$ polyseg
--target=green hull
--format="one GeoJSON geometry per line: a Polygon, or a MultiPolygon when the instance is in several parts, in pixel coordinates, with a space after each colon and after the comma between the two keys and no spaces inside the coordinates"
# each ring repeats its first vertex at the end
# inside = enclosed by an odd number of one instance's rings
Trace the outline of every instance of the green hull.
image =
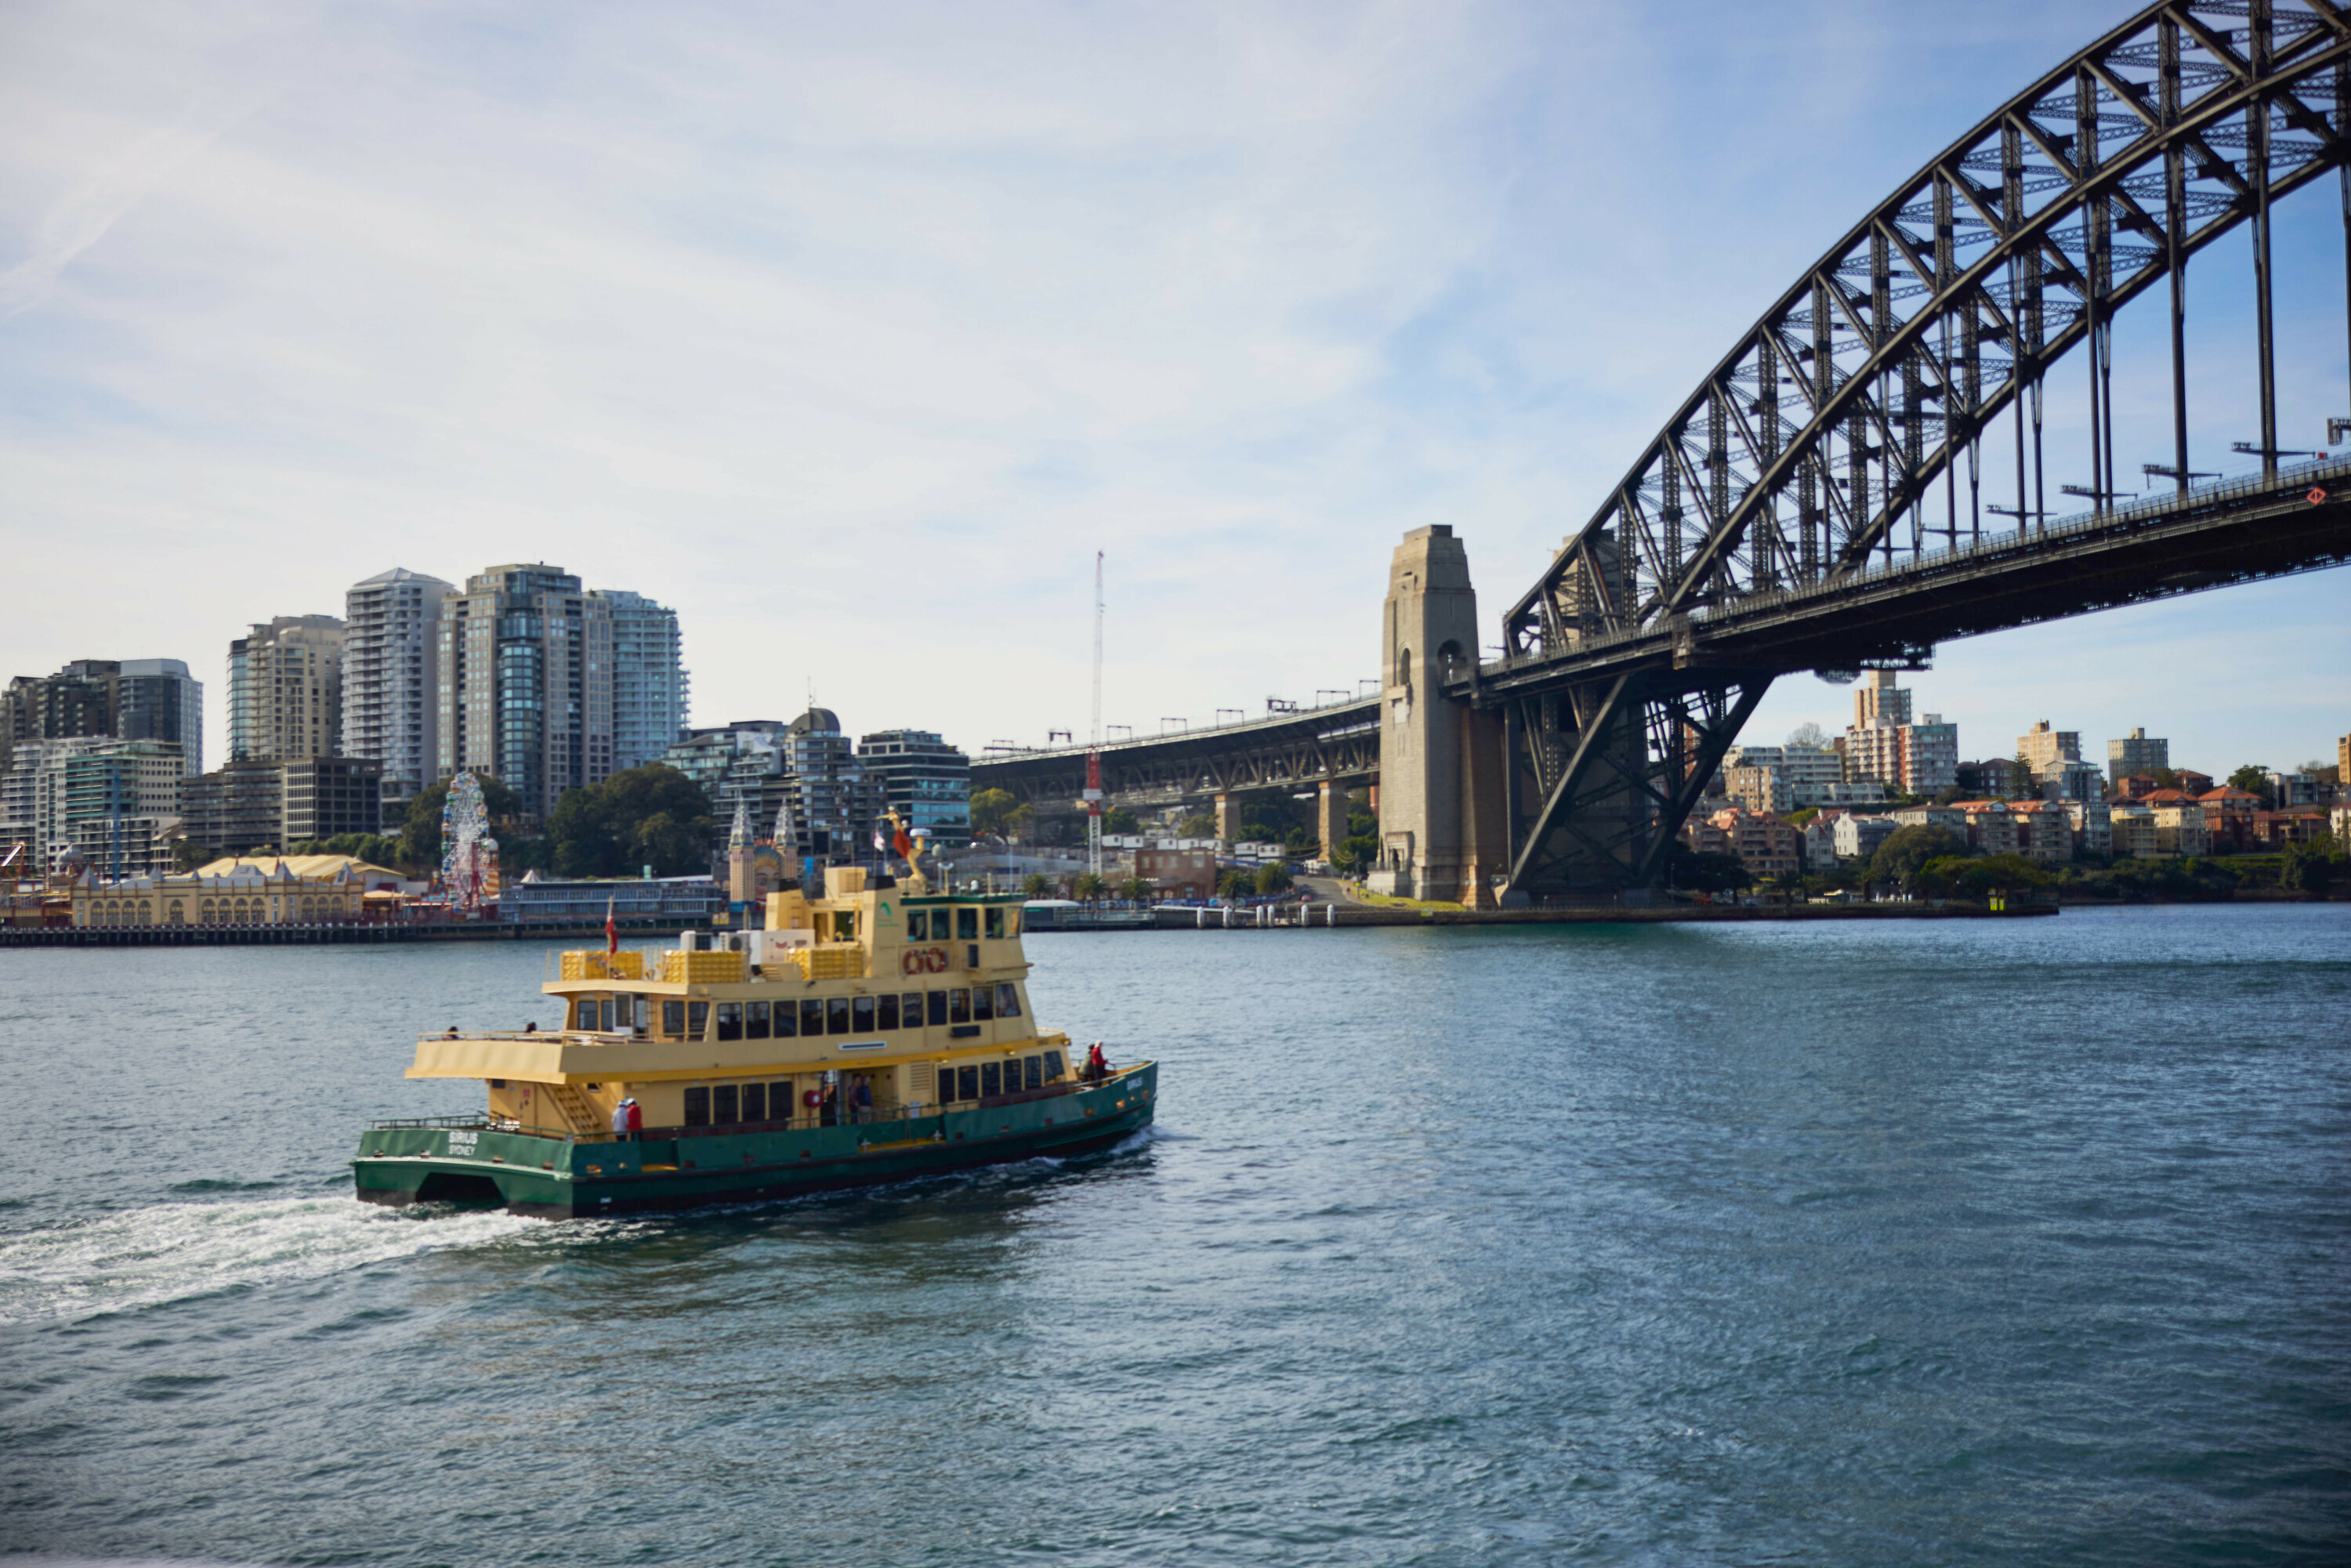
{"type": "Polygon", "coordinates": [[[858,1186],[1040,1156],[1066,1157],[1102,1149],[1150,1124],[1155,1095],[1155,1064],[1148,1064],[1096,1087],[864,1124],[788,1129],[664,1129],[639,1141],[580,1141],[519,1132],[420,1126],[371,1128],[353,1164],[359,1198],[389,1205],[444,1201],[497,1204],[517,1214],[559,1218],[683,1208],[858,1186]]]}

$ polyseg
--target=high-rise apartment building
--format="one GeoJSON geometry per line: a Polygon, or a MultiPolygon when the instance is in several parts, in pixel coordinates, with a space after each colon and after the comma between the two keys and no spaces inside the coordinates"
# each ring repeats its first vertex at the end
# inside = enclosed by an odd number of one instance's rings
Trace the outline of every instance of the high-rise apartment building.
{"type": "Polygon", "coordinates": [[[0,695],[0,769],[8,766],[9,747],[23,741],[94,737],[169,742],[177,747],[184,773],[202,771],[202,683],[193,680],[186,664],[176,659],[75,661],[51,677],[16,677],[0,695]]]}
{"type": "Polygon", "coordinates": [[[437,625],[444,599],[453,591],[449,582],[396,567],[351,586],[345,600],[341,755],[380,764],[383,795],[389,802],[405,801],[428,788],[437,778],[437,625]]]}
{"type": "Polygon", "coordinates": [[[1880,780],[1912,795],[1929,796],[1953,786],[1958,762],[1957,725],[1944,723],[1938,714],[1928,714],[1914,724],[1911,692],[1895,685],[1892,671],[1868,671],[1855,696],[1855,721],[1843,737],[1844,775],[1847,781],[1880,780]]]}
{"type": "Polygon", "coordinates": [[[2019,737],[2017,753],[2038,777],[2045,777],[2061,763],[2080,761],[2080,732],[2054,732],[2046,719],[2038,722],[2026,735],[2019,737]]]}
{"type": "Polygon", "coordinates": [[[2149,775],[2169,767],[2168,739],[2147,737],[2143,727],[2134,727],[2126,738],[2109,740],[2107,775],[2110,784],[2131,775],[2149,775]]]}
{"type": "Polygon", "coordinates": [[[1861,684],[1855,693],[1855,728],[1865,728],[1876,726],[1896,727],[1911,723],[1912,713],[1911,692],[1896,686],[1895,672],[1884,670],[1865,670],[1861,684]]]}
{"type": "Polygon", "coordinates": [[[326,615],[283,616],[252,626],[247,635],[230,643],[227,729],[230,761],[332,756],[340,745],[344,622],[326,615]]]}
{"type": "Polygon", "coordinates": [[[932,847],[958,848],[969,843],[970,762],[967,757],[935,733],[902,728],[866,736],[858,742],[857,755],[884,809],[894,811],[909,831],[926,835],[932,847]]]}
{"type": "Polygon", "coordinates": [[[436,632],[436,774],[444,779],[462,770],[495,775],[517,792],[527,813],[545,821],[566,789],[597,783],[614,770],[610,605],[583,591],[579,578],[546,563],[500,565],[468,579],[465,591],[444,598],[436,632]]]}
{"type": "Polygon", "coordinates": [[[654,761],[684,736],[688,725],[689,677],[683,665],[679,622],[675,612],[633,591],[597,590],[590,596],[604,604],[611,626],[613,771],[625,770],[654,761]]]}
{"type": "Polygon", "coordinates": [[[36,873],[54,872],[72,862],[104,877],[152,875],[170,869],[165,831],[179,815],[183,763],[177,743],[152,739],[121,740],[102,735],[24,741],[15,747],[0,785],[0,859],[21,843],[17,864],[36,873]]]}

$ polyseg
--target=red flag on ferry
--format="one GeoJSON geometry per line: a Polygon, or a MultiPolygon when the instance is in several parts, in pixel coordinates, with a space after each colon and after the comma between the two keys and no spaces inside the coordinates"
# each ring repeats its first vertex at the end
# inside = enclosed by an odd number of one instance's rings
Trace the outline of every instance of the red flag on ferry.
{"type": "Polygon", "coordinates": [[[614,913],[614,900],[608,896],[608,909],[605,931],[608,946],[608,954],[617,954],[617,926],[614,913]]]}

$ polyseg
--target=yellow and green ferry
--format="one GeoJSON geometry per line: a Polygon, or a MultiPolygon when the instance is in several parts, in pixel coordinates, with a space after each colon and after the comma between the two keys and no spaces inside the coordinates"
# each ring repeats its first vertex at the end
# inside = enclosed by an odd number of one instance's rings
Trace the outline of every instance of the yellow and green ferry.
{"type": "Polygon", "coordinates": [[[931,893],[918,872],[895,883],[856,868],[832,868],[818,898],[794,888],[768,896],[765,927],[714,938],[692,934],[666,952],[590,950],[551,954],[545,994],[562,998],[564,1027],[547,1032],[449,1033],[419,1040],[410,1079],[473,1078],[486,1084],[486,1108],[478,1115],[379,1122],[366,1128],[354,1166],[358,1197],[376,1203],[496,1203],[522,1215],[563,1218],[678,1208],[844,1188],[1039,1156],[1064,1157],[1107,1148],[1150,1124],[1155,1095],[1155,1062],[1092,1070],[1061,1033],[1040,1030],[1029,1002],[1019,896],[931,893]]]}

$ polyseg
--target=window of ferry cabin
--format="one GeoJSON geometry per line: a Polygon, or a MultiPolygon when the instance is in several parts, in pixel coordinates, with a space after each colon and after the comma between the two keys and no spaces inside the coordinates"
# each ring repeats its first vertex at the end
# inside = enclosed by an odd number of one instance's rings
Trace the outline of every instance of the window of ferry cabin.
{"type": "Polygon", "coordinates": [[[833,930],[833,940],[837,942],[851,942],[857,939],[857,913],[853,911],[835,911],[832,917],[833,930]]]}
{"type": "Polygon", "coordinates": [[[876,999],[869,995],[852,998],[852,1033],[865,1034],[873,1032],[876,1027],[876,999]]]}
{"type": "Polygon", "coordinates": [[[900,1009],[898,993],[886,993],[876,998],[876,1018],[874,1027],[880,1030],[890,1031],[899,1028],[900,1009]]]}
{"type": "Polygon", "coordinates": [[[929,913],[925,910],[915,910],[908,913],[906,916],[907,939],[911,944],[929,941],[929,913]]]}
{"type": "Polygon", "coordinates": [[[744,1028],[742,1004],[723,1001],[716,1005],[716,1038],[722,1041],[742,1040],[744,1028]]]}
{"type": "Polygon", "coordinates": [[[947,992],[948,1005],[947,1021],[953,1024],[960,1024],[971,1021],[970,992],[968,988],[957,988],[947,992]]]}
{"type": "Polygon", "coordinates": [[[1025,1088],[1031,1090],[1039,1089],[1042,1084],[1040,1059],[1037,1056],[1032,1055],[1024,1058],[1025,1088]]]}
{"type": "Polygon", "coordinates": [[[768,1039],[770,1034],[770,1005],[768,1001],[755,1000],[746,1004],[745,1038],[756,1040],[768,1039]]]}
{"type": "Polygon", "coordinates": [[[824,1034],[825,1005],[822,998],[806,998],[799,1002],[799,1034],[804,1037],[815,1037],[824,1034]]]}
{"type": "Polygon", "coordinates": [[[798,1030],[798,1005],[791,1001],[778,1001],[773,1004],[773,1026],[775,1038],[781,1039],[796,1038],[798,1030]]]}
{"type": "Polygon", "coordinates": [[[575,1001],[573,1028],[581,1030],[595,1030],[598,1026],[598,1006],[595,998],[580,998],[575,1001]]]}
{"type": "Polygon", "coordinates": [[[662,1004],[662,1033],[664,1038],[674,1040],[684,1038],[685,1027],[685,1003],[678,999],[664,999],[662,1004]]]}
{"type": "Polygon", "coordinates": [[[998,1017],[1009,1019],[1021,1017],[1021,1012],[1017,989],[1013,983],[999,983],[997,988],[996,1010],[998,1017]]]}
{"type": "Polygon", "coordinates": [[[901,999],[901,1015],[903,1027],[911,1029],[923,1028],[924,1015],[924,998],[921,992],[904,993],[901,999]]]}
{"type": "Polygon", "coordinates": [[[765,1123],[768,1118],[767,1087],[764,1082],[753,1082],[741,1085],[741,1120],[747,1123],[765,1123]]]}
{"type": "Polygon", "coordinates": [[[850,999],[846,998],[825,998],[826,1033],[831,1035],[851,1033],[851,1013],[850,999]]]}
{"type": "Polygon", "coordinates": [[[706,1087],[689,1087],[683,1092],[684,1124],[689,1127],[706,1126],[710,1124],[710,1090],[706,1087]]]}
{"type": "Polygon", "coordinates": [[[975,1021],[984,1021],[992,1019],[994,1016],[994,993],[992,988],[984,985],[973,988],[973,1017],[975,1021]]]}
{"type": "Polygon", "coordinates": [[[715,1124],[733,1124],[740,1120],[738,1086],[732,1084],[717,1085],[713,1091],[712,1120],[715,1124]]]}
{"type": "Polygon", "coordinates": [[[975,1100],[979,1097],[979,1071],[976,1065],[965,1065],[956,1070],[959,1098],[965,1100],[975,1100]]]}
{"type": "Polygon", "coordinates": [[[694,1040],[703,1040],[707,1036],[710,1003],[699,1001],[688,1001],[687,1038],[694,1040]]]}
{"type": "Polygon", "coordinates": [[[925,1017],[927,1025],[933,1027],[945,1026],[948,1020],[948,994],[944,990],[932,990],[927,993],[925,1017]]]}
{"type": "Polygon", "coordinates": [[[995,1097],[1002,1092],[1000,1063],[991,1061],[980,1065],[980,1093],[982,1098],[995,1097]]]}
{"type": "Polygon", "coordinates": [[[1061,1079],[1064,1073],[1061,1053],[1058,1051],[1048,1051],[1043,1053],[1044,1073],[1047,1082],[1056,1082],[1061,1079]]]}
{"type": "Polygon", "coordinates": [[[985,928],[987,937],[993,939],[1001,939],[1005,935],[1005,911],[1000,907],[990,907],[986,910],[985,928]]]}
{"type": "Polygon", "coordinates": [[[770,1118],[778,1122],[787,1122],[792,1117],[795,1108],[793,1084],[791,1079],[772,1082],[767,1086],[770,1118]]]}
{"type": "Polygon", "coordinates": [[[956,914],[957,938],[961,940],[977,940],[978,936],[978,911],[972,907],[957,907],[956,914]]]}

